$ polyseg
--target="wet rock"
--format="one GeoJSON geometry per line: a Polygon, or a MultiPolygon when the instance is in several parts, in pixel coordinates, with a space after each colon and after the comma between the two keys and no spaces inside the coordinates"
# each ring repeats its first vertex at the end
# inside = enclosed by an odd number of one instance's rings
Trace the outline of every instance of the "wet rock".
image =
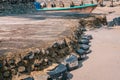
{"type": "Polygon", "coordinates": [[[76,49],[76,52],[79,56],[78,60],[84,59],[86,56],[86,51],[82,49],[78,49],[77,51],[76,49]]]}
{"type": "Polygon", "coordinates": [[[80,44],[80,48],[84,50],[89,50],[90,46],[85,44],[80,44]]]}
{"type": "Polygon", "coordinates": [[[120,25],[120,17],[116,17],[118,18],[114,18],[113,21],[115,26],[116,26],[120,25]]]}
{"type": "Polygon", "coordinates": [[[76,50],[76,54],[77,53],[80,55],[84,55],[85,54],[85,50],[81,49],[77,49],[79,50],[76,50]]]}
{"type": "Polygon", "coordinates": [[[114,18],[112,21],[108,22],[108,27],[119,26],[120,24],[120,17],[116,17],[118,18],[114,18]]]}
{"type": "Polygon", "coordinates": [[[91,50],[87,50],[86,53],[87,54],[91,53],[93,51],[91,50]]]}
{"type": "Polygon", "coordinates": [[[109,21],[111,22],[108,22],[108,27],[113,27],[115,23],[113,21],[109,21]]]}
{"type": "Polygon", "coordinates": [[[80,39],[78,42],[81,44],[89,44],[90,41],[86,39],[80,39]]]}
{"type": "Polygon", "coordinates": [[[83,39],[87,39],[89,40],[93,39],[92,35],[81,35],[82,40],[83,39]]]}
{"type": "Polygon", "coordinates": [[[73,49],[77,49],[78,47],[79,46],[77,41],[75,41],[71,40],[70,43],[71,48],[73,49]]]}
{"type": "Polygon", "coordinates": [[[55,80],[53,79],[58,80],[67,80],[66,76],[67,78],[66,74],[67,76],[67,67],[65,65],[61,64],[59,64],[56,68],[52,70],[47,73],[49,75],[48,80],[55,80]]]}

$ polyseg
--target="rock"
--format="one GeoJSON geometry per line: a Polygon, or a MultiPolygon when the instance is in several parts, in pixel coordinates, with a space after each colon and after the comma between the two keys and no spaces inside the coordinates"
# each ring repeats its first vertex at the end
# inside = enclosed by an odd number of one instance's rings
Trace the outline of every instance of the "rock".
{"type": "Polygon", "coordinates": [[[15,60],[13,59],[11,59],[7,62],[11,65],[15,65],[15,60]]]}
{"type": "Polygon", "coordinates": [[[80,48],[84,50],[89,50],[89,47],[91,46],[84,44],[80,44],[80,48]]]}
{"type": "Polygon", "coordinates": [[[45,53],[45,49],[44,50],[42,47],[41,52],[44,56],[46,52],[45,53]]]}
{"type": "Polygon", "coordinates": [[[64,43],[65,47],[68,47],[68,42],[66,40],[68,39],[64,39],[64,43]]]}
{"type": "Polygon", "coordinates": [[[0,68],[4,67],[3,66],[2,62],[1,64],[0,62],[0,68]]]}
{"type": "Polygon", "coordinates": [[[19,66],[18,68],[18,72],[22,73],[26,71],[26,70],[25,66],[19,66]]]}
{"type": "Polygon", "coordinates": [[[52,62],[50,61],[49,60],[47,64],[49,65],[52,65],[52,62]]]}
{"type": "Polygon", "coordinates": [[[42,64],[44,60],[43,59],[39,60],[37,58],[34,62],[34,69],[37,70],[40,68],[40,64],[42,64]]]}
{"type": "Polygon", "coordinates": [[[9,67],[5,66],[3,68],[4,72],[5,71],[9,70],[9,67]]]}
{"type": "Polygon", "coordinates": [[[29,59],[33,59],[34,58],[34,54],[31,54],[29,57],[29,59]]]}
{"type": "Polygon", "coordinates": [[[87,39],[89,40],[93,39],[92,35],[83,35],[85,34],[81,35],[82,40],[83,39],[87,39]]]}
{"type": "Polygon", "coordinates": [[[81,44],[89,44],[90,41],[86,39],[82,39],[77,41],[81,44]]]}
{"type": "Polygon", "coordinates": [[[32,51],[35,55],[35,53],[38,54],[40,53],[40,49],[36,49],[32,51]]]}
{"type": "Polygon", "coordinates": [[[120,17],[116,18],[113,19],[114,25],[118,26],[116,25],[120,25],[120,17]]]}
{"type": "Polygon", "coordinates": [[[114,18],[112,21],[108,22],[108,27],[119,26],[120,24],[120,17],[116,17],[118,18],[114,18]]]}
{"type": "Polygon", "coordinates": [[[45,51],[48,56],[50,54],[49,50],[47,50],[45,51]]]}
{"type": "Polygon", "coordinates": [[[52,53],[51,56],[53,58],[57,56],[56,53],[52,53]]]}
{"type": "Polygon", "coordinates": [[[11,72],[13,75],[17,75],[17,71],[15,69],[11,69],[11,72]]]}
{"type": "Polygon", "coordinates": [[[23,57],[23,60],[29,60],[34,59],[34,53],[32,51],[28,53],[23,57]]]}
{"type": "Polygon", "coordinates": [[[58,43],[56,41],[52,46],[53,48],[57,48],[58,47],[58,43]]]}
{"type": "Polygon", "coordinates": [[[82,27],[81,30],[82,31],[84,32],[87,31],[85,27],[82,27]]]}
{"type": "Polygon", "coordinates": [[[48,62],[48,59],[46,58],[43,60],[46,62],[48,62]]]}
{"type": "Polygon", "coordinates": [[[23,79],[21,80],[34,80],[34,78],[32,77],[28,77],[23,79]]]}
{"type": "Polygon", "coordinates": [[[61,49],[65,48],[67,45],[65,40],[61,40],[59,41],[58,42],[58,48],[61,49]]]}
{"type": "Polygon", "coordinates": [[[87,50],[86,53],[87,54],[91,53],[93,51],[91,50],[87,50]]]}
{"type": "Polygon", "coordinates": [[[107,26],[109,27],[113,27],[115,25],[114,21],[110,21],[110,23],[109,21],[107,26]]]}
{"type": "Polygon", "coordinates": [[[10,77],[10,73],[11,75],[10,71],[5,71],[4,73],[3,71],[3,76],[6,78],[10,77]]]}
{"type": "Polygon", "coordinates": [[[41,65],[38,63],[34,63],[34,67],[39,67],[41,65]]]}
{"type": "Polygon", "coordinates": [[[24,61],[22,61],[22,60],[18,62],[17,65],[20,66],[26,65],[24,61]]]}
{"type": "Polygon", "coordinates": [[[81,20],[79,22],[82,27],[93,28],[98,28],[103,26],[101,25],[107,25],[107,20],[105,15],[94,15],[92,16],[91,14],[91,17],[79,19],[81,20]]]}
{"type": "Polygon", "coordinates": [[[86,53],[85,50],[81,49],[77,49],[79,50],[76,50],[76,54],[77,53],[80,55],[84,55],[86,53]]]}
{"type": "Polygon", "coordinates": [[[79,56],[78,60],[84,59],[86,56],[86,51],[82,49],[77,50],[76,52],[79,56]]]}

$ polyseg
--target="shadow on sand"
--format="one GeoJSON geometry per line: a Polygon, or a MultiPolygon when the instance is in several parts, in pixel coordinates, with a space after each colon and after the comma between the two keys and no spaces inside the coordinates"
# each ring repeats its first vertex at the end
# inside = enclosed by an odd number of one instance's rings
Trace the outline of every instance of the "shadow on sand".
{"type": "Polygon", "coordinates": [[[76,12],[62,12],[48,11],[38,11],[40,12],[36,12],[25,14],[12,14],[4,15],[0,15],[0,17],[11,16],[17,18],[26,18],[34,20],[39,20],[52,19],[75,19],[82,18],[86,18],[90,16],[96,15],[100,15],[102,14],[90,13],[92,14],[87,13],[85,14],[84,12],[84,14],[76,12]]]}

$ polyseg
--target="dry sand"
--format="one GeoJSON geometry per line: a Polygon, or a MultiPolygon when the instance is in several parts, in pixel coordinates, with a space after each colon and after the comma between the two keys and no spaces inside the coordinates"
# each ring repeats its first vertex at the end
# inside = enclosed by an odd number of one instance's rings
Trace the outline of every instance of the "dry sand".
{"type": "Polygon", "coordinates": [[[91,45],[92,52],[89,56],[88,54],[89,58],[85,61],[84,61],[82,65],[83,65],[82,67],[71,72],[73,75],[73,76],[72,80],[120,80],[120,34],[119,36],[120,32],[120,28],[110,29],[100,28],[102,29],[99,29],[92,31],[87,32],[87,33],[92,34],[94,39],[93,39],[91,43],[92,47],[91,45]]]}
{"type": "Polygon", "coordinates": [[[50,42],[56,41],[60,39],[62,39],[69,35],[71,35],[72,31],[71,27],[72,29],[73,25],[78,23],[77,22],[75,19],[71,19],[64,17],[67,15],[63,13],[42,12],[38,12],[36,13],[30,14],[12,15],[4,16],[0,16],[0,55],[2,54],[6,54],[10,52],[17,53],[23,53],[24,51],[25,50],[31,48],[43,48],[47,45],[52,43],[50,42]]]}
{"type": "MultiPolygon", "coordinates": [[[[72,80],[120,80],[120,53],[119,55],[120,49],[120,28],[116,28],[112,29],[100,28],[102,29],[99,29],[87,32],[87,33],[92,34],[94,39],[92,40],[91,45],[92,52],[87,60],[83,62],[83,66],[82,67],[71,72],[73,75],[73,76],[72,80]]],[[[54,35],[57,36],[63,32],[69,27],[71,27],[67,24],[69,23],[65,24],[67,21],[60,18],[59,16],[55,17],[53,15],[55,14],[49,14],[49,16],[44,15],[44,17],[39,15],[35,15],[31,16],[32,15],[26,16],[27,15],[19,16],[12,16],[12,19],[11,16],[6,16],[0,17],[0,27],[2,31],[0,33],[0,40],[7,39],[16,39],[19,37],[16,34],[20,33],[21,37],[18,38],[20,38],[25,39],[23,40],[30,38],[30,40],[33,40],[33,38],[37,38],[37,39],[41,40],[40,36],[38,39],[38,36],[34,36],[31,34],[23,35],[21,35],[25,33],[26,29],[28,33],[31,33],[30,31],[34,30],[32,33],[37,34],[39,34],[40,27],[38,25],[43,25],[43,23],[48,23],[44,25],[46,25],[46,29],[48,29],[48,27],[50,27],[54,25],[59,25],[55,27],[52,28],[54,29],[49,30],[49,34],[50,32],[52,35],[52,31],[54,31],[54,33],[58,33],[54,35]],[[16,28],[15,27],[8,28],[9,25],[15,25],[18,24],[24,25],[22,29],[16,28]],[[38,27],[38,29],[34,29],[36,28],[32,26],[31,25],[32,24],[36,25],[36,27],[38,27]],[[9,33],[13,34],[14,35],[5,36],[9,33]],[[57,28],[58,30],[59,28],[59,32],[55,32],[57,28]],[[14,31],[15,31],[16,29],[16,33],[11,32],[14,31]],[[3,33],[6,33],[6,35],[1,34],[3,33]],[[62,29],[59,27],[63,26],[62,28],[62,29]],[[25,26],[27,26],[27,28],[24,27],[25,26]],[[66,26],[66,28],[65,28],[64,26],[66,26]],[[53,22],[56,21],[55,23],[53,22]],[[31,24],[29,25],[27,24],[31,24]],[[14,23],[15,22],[17,23],[14,23]],[[36,32],[37,30],[37,33],[36,32]]],[[[106,7],[102,8],[99,8],[99,7],[93,12],[96,13],[100,13],[107,14],[107,18],[109,22],[110,21],[114,18],[120,16],[120,5],[119,7],[111,8],[106,7]],[[111,14],[108,13],[112,11],[112,12],[115,12],[111,14]]],[[[49,36],[53,39],[55,39],[59,37],[49,36]]],[[[43,38],[42,39],[48,39],[48,36],[50,35],[45,35],[47,36],[43,38]]],[[[45,31],[42,33],[47,32],[44,28],[41,28],[45,31]]],[[[63,37],[64,35],[65,34],[60,35],[63,37]]],[[[32,44],[29,45],[33,46],[32,44]]],[[[36,40],[35,44],[37,42],[36,40]]],[[[68,22],[70,21],[69,19],[68,22]]],[[[21,43],[20,44],[21,46],[21,43]]]]}
{"type": "MultiPolygon", "coordinates": [[[[83,66],[78,69],[75,70],[71,72],[73,75],[73,76],[72,80],[120,80],[120,26],[116,26],[118,27],[110,28],[103,28],[90,31],[87,32],[88,34],[92,34],[94,39],[92,40],[91,45],[92,53],[88,55],[90,57],[82,63],[83,66]]],[[[95,13],[100,13],[107,14],[107,20],[110,21],[114,18],[116,17],[120,17],[120,6],[116,7],[113,8],[107,7],[102,8],[98,7],[94,12],[95,13]],[[110,14],[108,13],[112,11],[112,12],[114,13],[110,14]]]]}

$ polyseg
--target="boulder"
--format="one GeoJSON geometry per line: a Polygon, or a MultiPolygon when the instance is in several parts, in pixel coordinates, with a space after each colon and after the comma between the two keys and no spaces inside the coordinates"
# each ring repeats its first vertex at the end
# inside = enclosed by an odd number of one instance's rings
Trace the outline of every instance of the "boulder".
{"type": "Polygon", "coordinates": [[[35,58],[34,57],[34,53],[32,51],[28,53],[23,57],[23,60],[27,60],[35,58]]]}
{"type": "Polygon", "coordinates": [[[80,48],[84,50],[89,50],[90,46],[85,44],[80,44],[80,48]]]}
{"type": "Polygon", "coordinates": [[[81,35],[82,40],[83,39],[87,39],[89,40],[93,39],[92,35],[83,35],[85,34],[81,35]]]}
{"type": "Polygon", "coordinates": [[[85,50],[81,49],[77,49],[79,50],[76,50],[76,54],[77,53],[80,55],[84,55],[85,54],[85,50]]]}
{"type": "Polygon", "coordinates": [[[90,41],[86,39],[81,39],[77,41],[81,44],[89,44],[90,41]]]}
{"type": "Polygon", "coordinates": [[[26,70],[25,66],[19,66],[18,68],[18,72],[22,73],[26,71],[26,70]]]}
{"type": "Polygon", "coordinates": [[[10,71],[6,71],[4,72],[3,73],[3,77],[7,78],[11,76],[11,75],[10,71]]]}

